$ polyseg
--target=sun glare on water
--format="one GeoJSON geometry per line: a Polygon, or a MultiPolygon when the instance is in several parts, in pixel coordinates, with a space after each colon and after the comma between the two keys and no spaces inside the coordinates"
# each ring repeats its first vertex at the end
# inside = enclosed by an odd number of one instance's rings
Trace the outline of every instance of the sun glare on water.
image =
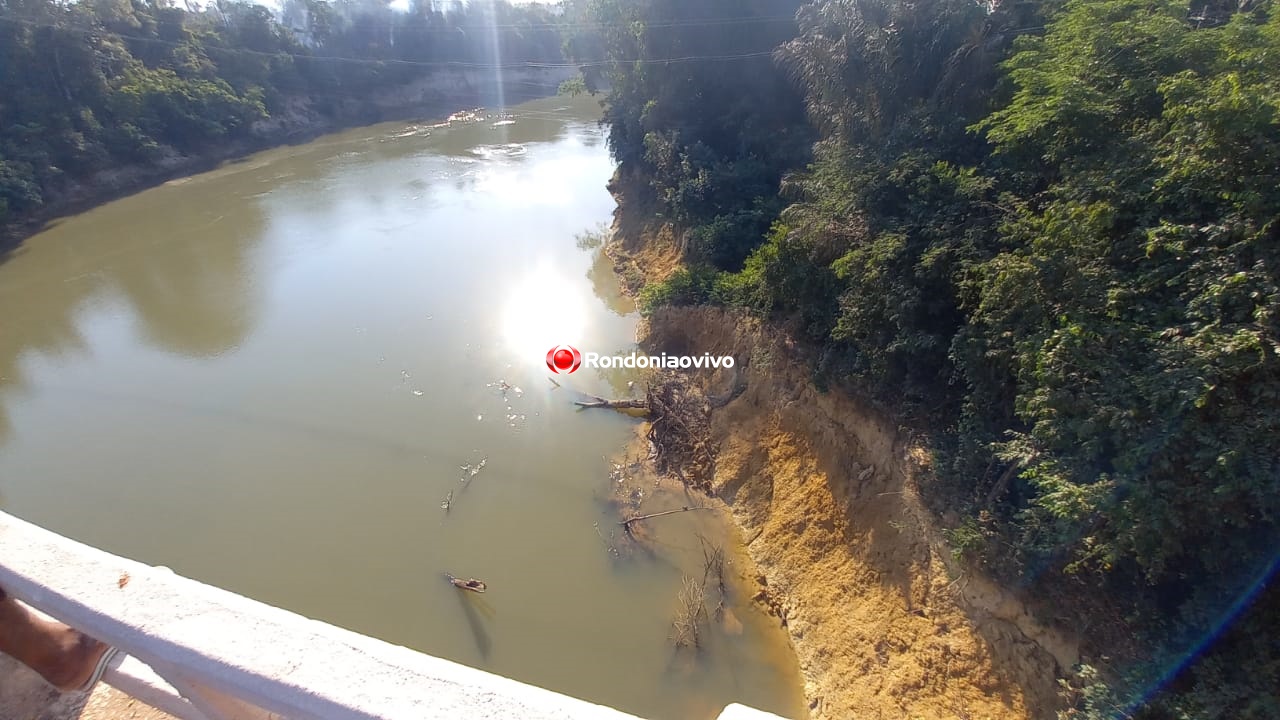
{"type": "Polygon", "coordinates": [[[503,306],[501,331],[507,348],[515,354],[517,364],[542,363],[548,350],[560,344],[580,345],[586,326],[585,299],[581,288],[548,264],[544,263],[533,267],[528,273],[513,283],[503,306]]]}

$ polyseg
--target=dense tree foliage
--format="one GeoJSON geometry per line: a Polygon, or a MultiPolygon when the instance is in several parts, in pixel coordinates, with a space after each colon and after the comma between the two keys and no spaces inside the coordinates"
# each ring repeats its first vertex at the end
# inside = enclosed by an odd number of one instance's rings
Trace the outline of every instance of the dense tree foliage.
{"type": "MultiPolygon", "coordinates": [[[[689,247],[688,269],[643,294],[642,301],[738,303],[785,321],[821,349],[818,378],[865,387],[930,431],[938,463],[931,499],[967,516],[952,533],[959,550],[998,574],[1050,593],[1068,587],[1129,617],[1120,632],[1138,632],[1149,662],[1104,673],[1117,688],[1094,685],[1080,696],[1084,710],[1107,717],[1127,707],[1126,688],[1147,687],[1181,659],[1273,563],[1280,538],[1280,128],[1280,25],[1269,3],[1192,3],[1176,0],[1105,0],[981,5],[965,0],[817,0],[798,9],[793,36],[780,41],[774,59],[800,96],[773,90],[778,78],[744,60],[681,67],[614,62],[608,109],[617,160],[648,180],[685,236],[705,243],[689,247]],[[803,106],[816,136],[807,153],[781,137],[754,167],[722,142],[701,151],[707,135],[773,127],[803,106]],[[721,223],[750,207],[760,213],[735,234],[721,233],[721,223]],[[736,87],[733,99],[718,98],[706,87],[736,87]],[[739,100],[770,94],[744,111],[739,100]]],[[[1276,707],[1250,695],[1280,682],[1276,647],[1237,635],[1140,711],[1151,717],[1265,717],[1276,707]]],[[[628,21],[620,57],[641,58],[653,34],[677,44],[665,28],[689,10],[664,4],[599,1],[595,13],[628,21]]],[[[760,49],[702,15],[704,46],[726,54],[760,49]]],[[[1264,593],[1241,626],[1264,626],[1276,593],[1264,593]]],[[[712,3],[721,19],[767,12],[741,3],[712,3]]]]}
{"type": "MultiPolygon", "coordinates": [[[[963,345],[973,360],[1009,368],[1016,390],[1012,411],[1026,428],[1003,446],[1036,490],[1035,520],[1052,544],[1074,543],[1078,562],[1105,567],[1131,560],[1153,581],[1171,572],[1218,575],[1273,535],[1280,506],[1280,457],[1272,441],[1280,430],[1280,317],[1280,176],[1280,66],[1272,62],[1280,48],[1280,22],[1240,13],[1222,27],[1199,31],[1186,21],[1186,7],[1115,2],[1071,5],[1044,36],[1024,40],[1007,66],[1016,90],[1010,102],[978,126],[994,142],[997,172],[1035,177],[1003,221],[1004,250],[983,265],[980,292],[963,345]]],[[[992,400],[975,395],[980,412],[992,400]]]]}
{"type": "Polygon", "coordinates": [[[582,0],[570,4],[568,16],[579,21],[567,47],[578,60],[599,63],[611,90],[605,112],[613,154],[620,164],[623,178],[640,177],[649,197],[632,199],[643,202],[655,200],[664,216],[690,231],[685,240],[691,254],[720,268],[737,270],[782,206],[776,190],[783,172],[804,154],[812,137],[800,109],[798,94],[770,57],[775,46],[795,35],[796,0],[582,0]]]}
{"type": "Polygon", "coordinates": [[[408,81],[448,65],[488,66],[562,61],[560,17],[544,6],[513,6],[504,2],[413,2],[402,13],[377,0],[287,0],[279,17],[259,5],[221,0],[196,11],[182,9],[165,0],[0,0],[0,225],[11,215],[30,215],[68,182],[89,178],[94,172],[127,164],[155,164],[177,154],[198,154],[225,142],[249,137],[255,122],[288,112],[290,98],[301,98],[315,111],[333,116],[377,90],[408,81]]]}

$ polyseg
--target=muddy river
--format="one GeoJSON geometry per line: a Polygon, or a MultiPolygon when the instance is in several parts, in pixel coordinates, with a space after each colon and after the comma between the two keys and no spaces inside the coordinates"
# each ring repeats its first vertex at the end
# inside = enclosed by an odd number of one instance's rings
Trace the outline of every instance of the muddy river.
{"type": "MultiPolygon", "coordinates": [[[[549,381],[545,353],[561,342],[606,353],[632,349],[637,318],[596,243],[615,206],[604,186],[613,169],[594,99],[550,98],[498,112],[363,128],[259,154],[206,174],[176,181],[61,221],[0,262],[0,508],[89,544],[382,639],[651,718],[708,718],[733,701],[792,716],[803,715],[797,667],[778,622],[753,609],[731,563],[730,623],[711,623],[701,653],[673,650],[671,625],[683,574],[702,574],[701,534],[719,543],[728,537],[715,522],[687,512],[662,519],[651,552],[616,557],[607,550],[619,517],[610,503],[612,466],[638,421],[610,411],[576,409],[581,394],[626,396],[633,378],[622,371],[581,371],[549,381]],[[442,579],[445,571],[485,580],[485,595],[461,593],[442,579]]],[[[640,507],[664,510],[672,502],[657,496],[640,507]]]]}

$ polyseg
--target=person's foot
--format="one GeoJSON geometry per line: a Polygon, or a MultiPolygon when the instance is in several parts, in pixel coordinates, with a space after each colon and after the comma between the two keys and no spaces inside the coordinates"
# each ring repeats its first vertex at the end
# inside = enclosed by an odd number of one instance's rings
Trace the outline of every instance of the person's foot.
{"type": "Polygon", "coordinates": [[[8,595],[0,587],[0,651],[14,658],[33,670],[54,687],[64,692],[84,690],[94,676],[99,664],[111,648],[107,645],[61,623],[40,616],[8,595]]]}
{"type": "Polygon", "coordinates": [[[97,664],[108,650],[109,646],[76,630],[63,626],[58,630],[58,639],[60,650],[45,667],[36,669],[46,681],[63,692],[83,690],[97,668],[97,664]]]}

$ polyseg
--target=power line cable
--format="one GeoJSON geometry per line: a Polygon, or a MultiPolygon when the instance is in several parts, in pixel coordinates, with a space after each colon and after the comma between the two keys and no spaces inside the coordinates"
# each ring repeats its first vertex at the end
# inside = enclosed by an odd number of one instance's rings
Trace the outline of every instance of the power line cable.
{"type": "MultiPolygon", "coordinates": [[[[461,30],[552,30],[575,29],[628,29],[643,21],[635,21],[611,23],[595,23],[581,22],[520,24],[516,23],[492,24],[474,22],[438,28],[432,27],[415,26],[409,23],[383,23],[371,24],[356,21],[359,16],[338,15],[346,24],[363,29],[394,29],[437,32],[443,34],[456,34],[461,30]]],[[[687,27],[708,27],[738,25],[795,23],[795,16],[780,16],[749,16],[722,18],[696,18],[642,23],[643,27],[661,29],[687,27]]],[[[214,15],[224,21],[228,14],[211,8],[200,13],[186,13],[193,16],[214,15]]],[[[294,29],[278,19],[277,24],[288,29],[294,29]]]]}
{"type": "MultiPolygon", "coordinates": [[[[795,15],[776,15],[774,16],[751,16],[694,18],[645,22],[639,20],[616,22],[573,22],[551,23],[506,23],[500,24],[478,23],[480,29],[596,29],[631,28],[641,22],[645,28],[700,27],[706,26],[796,23],[795,15]]],[[[361,24],[362,27],[388,28],[393,27],[408,27],[408,25],[380,23],[376,25],[361,24]]],[[[441,32],[456,32],[459,27],[476,27],[477,22],[440,29],[441,32]]],[[[356,18],[346,15],[337,15],[347,22],[351,22],[356,18]]],[[[423,17],[411,15],[400,14],[406,18],[423,17]]],[[[468,14],[467,19],[478,17],[468,14]]],[[[368,13],[363,17],[371,17],[368,13]]]]}

